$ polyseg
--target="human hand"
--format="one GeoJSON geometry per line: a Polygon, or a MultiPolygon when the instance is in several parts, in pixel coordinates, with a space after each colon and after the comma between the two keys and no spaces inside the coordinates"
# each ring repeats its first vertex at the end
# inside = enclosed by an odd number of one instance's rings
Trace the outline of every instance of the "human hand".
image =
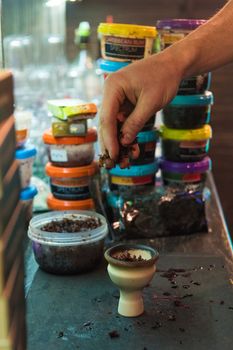
{"type": "Polygon", "coordinates": [[[105,82],[104,87],[103,100],[100,113],[99,137],[103,149],[108,151],[111,159],[117,160],[119,149],[119,142],[125,146],[131,144],[135,139],[137,134],[143,127],[147,120],[171,100],[176,94],[180,82],[182,78],[182,73],[178,68],[179,66],[168,50],[166,50],[161,53],[133,63],[121,70],[108,76],[105,82]],[[118,135],[118,123],[124,121],[121,130],[121,136],[118,135]]]}

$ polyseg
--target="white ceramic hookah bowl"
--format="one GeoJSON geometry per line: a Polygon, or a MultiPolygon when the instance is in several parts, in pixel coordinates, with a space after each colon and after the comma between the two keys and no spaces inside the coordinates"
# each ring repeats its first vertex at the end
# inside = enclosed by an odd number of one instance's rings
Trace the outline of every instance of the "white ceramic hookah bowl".
{"type": "Polygon", "coordinates": [[[144,311],[144,306],[142,294],[143,288],[149,284],[155,274],[156,268],[156,262],[158,259],[159,255],[157,251],[149,246],[137,244],[129,244],[124,244],[116,245],[108,249],[105,253],[105,258],[108,262],[108,268],[107,268],[111,281],[118,286],[120,290],[120,297],[118,307],[118,313],[123,316],[130,317],[135,317],[141,315],[144,311]],[[124,259],[125,253],[129,258],[124,259]]]}

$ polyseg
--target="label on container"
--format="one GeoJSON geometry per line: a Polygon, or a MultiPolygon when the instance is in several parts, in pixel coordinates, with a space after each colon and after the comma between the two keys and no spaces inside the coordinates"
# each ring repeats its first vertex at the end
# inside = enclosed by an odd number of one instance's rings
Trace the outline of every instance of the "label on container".
{"type": "Polygon", "coordinates": [[[177,173],[167,172],[163,171],[163,177],[165,181],[169,181],[179,183],[192,183],[201,182],[202,180],[202,175],[201,173],[187,174],[177,173]]]}
{"type": "Polygon", "coordinates": [[[154,174],[151,174],[149,175],[137,177],[125,177],[111,176],[111,183],[117,185],[122,185],[129,186],[140,185],[153,184],[154,182],[154,174]]]}
{"type": "Polygon", "coordinates": [[[189,159],[190,157],[199,159],[201,157],[205,157],[208,151],[209,140],[205,140],[203,141],[184,141],[180,142],[179,149],[180,158],[183,160],[189,159]]]}
{"type": "Polygon", "coordinates": [[[52,162],[66,162],[68,161],[68,157],[67,153],[65,149],[50,149],[50,157],[52,162]]]}
{"type": "Polygon", "coordinates": [[[54,197],[59,198],[57,199],[72,200],[81,200],[90,198],[90,193],[89,189],[88,182],[87,180],[83,181],[79,181],[79,178],[77,181],[74,179],[66,179],[66,181],[62,182],[61,180],[57,179],[52,179],[50,183],[52,193],[53,193],[54,197]]]}
{"type": "Polygon", "coordinates": [[[118,37],[112,36],[107,36],[105,39],[105,55],[109,57],[113,57],[125,59],[140,59],[144,58],[144,54],[146,41],[145,39],[127,38],[118,37]]]}
{"type": "Polygon", "coordinates": [[[185,37],[185,34],[181,33],[165,33],[161,35],[161,43],[162,49],[164,49],[179,41],[185,37]]]}
{"type": "Polygon", "coordinates": [[[79,124],[75,123],[76,124],[70,124],[69,129],[70,133],[74,135],[85,135],[86,131],[87,131],[86,128],[86,123],[79,124]]]}

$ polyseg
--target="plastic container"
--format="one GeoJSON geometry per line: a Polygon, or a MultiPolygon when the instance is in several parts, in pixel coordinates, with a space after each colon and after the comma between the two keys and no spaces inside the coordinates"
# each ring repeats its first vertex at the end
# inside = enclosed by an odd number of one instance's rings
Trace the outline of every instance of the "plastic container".
{"type": "Polygon", "coordinates": [[[120,212],[123,206],[124,202],[122,197],[114,193],[115,192],[108,191],[106,194],[106,199],[108,218],[111,223],[118,221],[119,221],[120,217],[120,212]]]}
{"type": "Polygon", "coordinates": [[[158,131],[156,130],[152,130],[150,131],[144,131],[140,132],[137,136],[137,143],[139,147],[140,151],[139,157],[137,159],[133,160],[130,161],[130,164],[135,165],[140,165],[153,163],[155,159],[155,155],[156,143],[159,137],[158,131]]]}
{"type": "Polygon", "coordinates": [[[179,87],[177,94],[180,95],[185,95],[202,94],[206,91],[209,90],[211,82],[211,73],[209,72],[210,73],[205,73],[195,76],[183,79],[180,84],[179,87]]]}
{"type": "Polygon", "coordinates": [[[52,212],[40,215],[37,216],[30,221],[28,235],[32,242],[32,246],[35,258],[40,267],[45,271],[56,274],[74,274],[88,271],[94,269],[102,259],[103,255],[104,240],[108,232],[107,224],[105,218],[101,215],[94,212],[82,211],[64,211],[60,212],[52,212]],[[93,218],[100,220],[101,226],[94,229],[82,232],[78,232],[70,233],[66,232],[62,233],[42,231],[40,228],[49,222],[66,219],[78,220],[79,219],[84,220],[89,218],[93,218]]]}
{"type": "Polygon", "coordinates": [[[158,20],[156,24],[156,27],[158,31],[160,38],[161,45],[161,49],[164,49],[169,46],[182,39],[192,31],[199,27],[199,26],[204,24],[207,21],[203,19],[164,19],[162,20],[158,20]]]}
{"type": "Polygon", "coordinates": [[[26,222],[28,224],[32,217],[33,207],[33,200],[35,196],[36,196],[38,192],[35,186],[30,186],[21,191],[20,196],[20,200],[23,205],[24,210],[25,214],[26,222]]]}
{"type": "MultiPolygon", "coordinates": [[[[162,50],[168,47],[178,41],[184,38],[189,33],[205,23],[207,20],[193,19],[167,19],[163,20],[158,20],[156,26],[158,30],[160,39],[160,47],[162,50]]],[[[202,74],[182,80],[178,90],[178,94],[199,94],[204,93],[205,90],[209,89],[210,85],[211,73],[202,74]]]]}
{"type": "Polygon", "coordinates": [[[208,91],[204,94],[200,95],[177,95],[168,105],[164,107],[163,112],[163,121],[166,127],[176,129],[197,129],[202,127],[210,121],[210,116],[211,106],[213,103],[213,94],[208,91]]]}
{"type": "Polygon", "coordinates": [[[129,65],[131,63],[129,62],[123,62],[115,61],[100,59],[99,62],[99,66],[102,71],[103,71],[104,79],[110,74],[115,72],[129,65]]]}
{"type": "Polygon", "coordinates": [[[132,166],[129,168],[121,169],[118,165],[114,168],[109,171],[109,185],[111,190],[124,191],[129,189],[130,187],[132,191],[138,191],[142,189],[142,188],[146,190],[146,187],[154,186],[155,182],[155,174],[158,169],[158,164],[155,160],[153,163],[139,166],[138,165],[132,166]]]}
{"type": "Polygon", "coordinates": [[[80,200],[62,200],[55,198],[51,193],[47,198],[47,203],[48,207],[52,210],[93,210],[95,209],[95,205],[93,199],[89,198],[90,199],[80,200]]]}
{"type": "Polygon", "coordinates": [[[87,132],[87,120],[72,121],[63,121],[57,118],[53,118],[52,121],[52,135],[55,137],[61,137],[80,136],[86,136],[87,132]]]}
{"type": "Polygon", "coordinates": [[[32,168],[35,157],[37,152],[35,147],[29,144],[20,149],[16,150],[15,154],[15,158],[20,162],[20,172],[21,184],[21,188],[24,189],[29,186],[31,177],[32,175],[32,168]]]}
{"type": "Polygon", "coordinates": [[[165,159],[176,162],[193,162],[202,160],[207,154],[209,149],[209,142],[212,135],[212,130],[209,125],[205,125],[203,128],[191,130],[179,130],[166,128],[165,126],[161,128],[162,144],[162,154],[165,159]]]}
{"type": "Polygon", "coordinates": [[[166,159],[161,159],[160,166],[162,173],[163,181],[165,185],[177,185],[177,186],[189,184],[204,184],[206,179],[206,175],[207,171],[211,170],[211,161],[209,157],[205,157],[202,161],[195,162],[189,163],[191,162],[185,163],[173,162],[165,160],[166,159]]]}
{"type": "Polygon", "coordinates": [[[57,100],[49,100],[48,103],[48,109],[52,114],[54,116],[62,120],[70,120],[68,119],[76,120],[80,120],[94,118],[97,112],[97,108],[95,104],[93,103],[85,103],[84,101],[76,99],[59,99],[57,100]]]}
{"type": "Polygon", "coordinates": [[[55,138],[52,134],[51,130],[45,131],[43,135],[43,142],[47,145],[47,149],[49,160],[52,164],[56,166],[67,167],[72,167],[89,165],[93,161],[94,157],[94,143],[97,139],[97,131],[93,128],[89,129],[87,135],[82,137],[63,137],[55,138]]]}
{"type": "Polygon", "coordinates": [[[155,38],[157,34],[155,27],[128,24],[106,23],[101,23],[98,28],[98,32],[101,36],[101,49],[102,57],[107,60],[122,61],[128,61],[141,59],[148,56],[152,54],[153,50],[153,43],[155,38]]]}
{"type": "Polygon", "coordinates": [[[65,200],[81,200],[91,198],[90,189],[91,177],[97,172],[97,166],[94,162],[87,166],[71,168],[57,167],[53,166],[51,163],[47,163],[45,169],[46,173],[50,178],[50,183],[51,191],[55,198],[65,200]]]}
{"type": "Polygon", "coordinates": [[[30,111],[26,110],[16,110],[14,113],[15,121],[16,141],[16,147],[18,148],[24,146],[28,139],[29,135],[32,117],[32,113],[30,111]]]}

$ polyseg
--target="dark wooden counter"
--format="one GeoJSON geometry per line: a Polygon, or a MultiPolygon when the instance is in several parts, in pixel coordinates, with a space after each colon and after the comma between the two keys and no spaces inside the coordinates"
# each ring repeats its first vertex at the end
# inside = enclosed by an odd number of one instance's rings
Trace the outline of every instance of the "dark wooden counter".
{"type": "Polygon", "coordinates": [[[118,291],[107,276],[105,261],[99,268],[92,272],[75,276],[56,276],[48,274],[38,269],[28,250],[27,257],[27,279],[26,284],[27,296],[28,350],[68,350],[72,349],[93,350],[111,349],[115,350],[127,348],[128,350],[173,349],[205,350],[208,348],[212,350],[227,349],[231,348],[233,313],[232,276],[233,272],[232,247],[212,175],[207,180],[212,193],[211,199],[206,208],[209,228],[209,232],[187,236],[167,237],[144,241],[140,241],[156,247],[161,255],[158,265],[158,270],[150,286],[144,290],[145,312],[142,316],[135,318],[125,318],[117,315],[118,291]],[[178,272],[173,285],[168,278],[163,277],[164,271],[171,268],[185,269],[185,272],[178,272]],[[113,338],[109,335],[113,330],[117,336],[113,338]]]}

